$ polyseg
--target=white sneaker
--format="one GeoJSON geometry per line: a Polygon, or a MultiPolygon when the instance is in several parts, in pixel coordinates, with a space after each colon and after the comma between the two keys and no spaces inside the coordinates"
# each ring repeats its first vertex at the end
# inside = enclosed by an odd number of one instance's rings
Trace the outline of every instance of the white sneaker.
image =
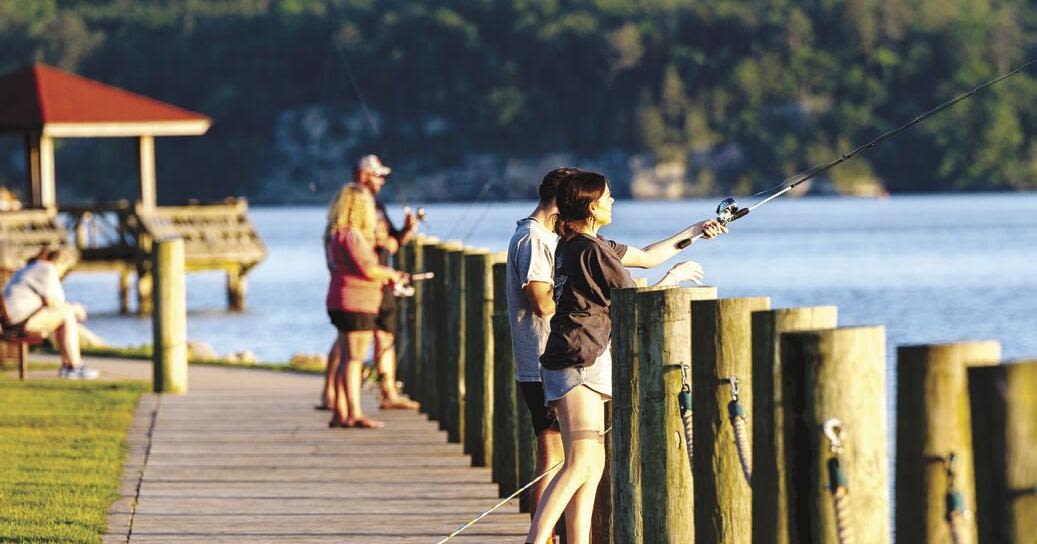
{"type": "Polygon", "coordinates": [[[82,364],[76,367],[62,367],[59,371],[59,377],[62,378],[77,380],[91,380],[99,378],[99,371],[89,368],[82,364]]]}

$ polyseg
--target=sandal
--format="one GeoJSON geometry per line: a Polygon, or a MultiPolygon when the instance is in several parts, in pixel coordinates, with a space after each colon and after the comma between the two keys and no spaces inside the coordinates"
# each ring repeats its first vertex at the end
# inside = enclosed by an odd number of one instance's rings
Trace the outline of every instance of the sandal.
{"type": "Polygon", "coordinates": [[[331,407],[326,404],[318,404],[314,406],[314,410],[323,411],[330,411],[331,407]]]}
{"type": "Polygon", "coordinates": [[[328,428],[347,428],[351,426],[348,421],[344,422],[337,419],[338,418],[333,418],[328,424],[328,428]]]}
{"type": "Polygon", "coordinates": [[[413,400],[405,398],[398,398],[395,400],[383,400],[380,405],[380,410],[417,410],[420,408],[420,404],[413,400]]]}
{"type": "Polygon", "coordinates": [[[373,420],[366,418],[360,418],[345,422],[344,426],[352,428],[377,429],[384,427],[384,422],[373,420]]]}

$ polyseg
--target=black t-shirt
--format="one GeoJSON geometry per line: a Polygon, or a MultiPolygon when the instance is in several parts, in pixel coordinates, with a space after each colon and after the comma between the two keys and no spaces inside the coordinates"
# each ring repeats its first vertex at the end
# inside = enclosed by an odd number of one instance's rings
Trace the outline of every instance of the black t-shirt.
{"type": "Polygon", "coordinates": [[[600,237],[579,234],[570,240],[558,243],[555,255],[554,296],[557,310],[550,323],[551,328],[545,351],[540,360],[543,367],[554,370],[577,366],[590,366],[605,351],[611,335],[611,289],[634,286],[633,280],[621,261],[628,247],[600,237]]]}

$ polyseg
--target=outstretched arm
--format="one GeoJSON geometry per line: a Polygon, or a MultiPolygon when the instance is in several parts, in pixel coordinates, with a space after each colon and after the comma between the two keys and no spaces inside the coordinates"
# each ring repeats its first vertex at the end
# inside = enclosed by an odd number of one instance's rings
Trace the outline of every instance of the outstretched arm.
{"type": "Polygon", "coordinates": [[[677,242],[684,239],[692,238],[700,234],[705,238],[710,239],[727,232],[727,228],[715,220],[711,219],[699,222],[688,227],[663,240],[649,245],[641,249],[630,247],[623,256],[622,263],[625,267],[644,268],[652,268],[659,265],[673,257],[682,250],[676,248],[677,242]]]}

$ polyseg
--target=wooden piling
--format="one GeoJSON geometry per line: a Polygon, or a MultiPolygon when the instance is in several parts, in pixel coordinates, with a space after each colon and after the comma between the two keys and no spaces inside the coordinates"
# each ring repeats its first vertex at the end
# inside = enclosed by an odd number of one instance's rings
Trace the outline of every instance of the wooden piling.
{"type": "Polygon", "coordinates": [[[445,264],[446,254],[442,243],[430,241],[424,248],[424,257],[428,270],[436,274],[425,286],[424,303],[421,309],[423,332],[422,372],[425,377],[419,384],[421,409],[434,421],[441,421],[439,393],[441,359],[445,348],[443,337],[446,321],[443,309],[443,303],[445,287],[445,264]]]}
{"type": "MultiPolygon", "coordinates": [[[[613,330],[620,344],[628,343],[624,357],[631,359],[615,362],[612,369],[621,373],[614,385],[623,388],[623,404],[615,407],[614,424],[625,418],[629,430],[621,426],[621,434],[614,437],[616,464],[616,486],[631,485],[640,477],[641,533],[644,542],[686,543],[694,541],[692,483],[677,397],[682,385],[681,364],[691,363],[691,301],[716,298],[716,289],[710,288],[673,288],[635,293],[635,325],[614,321],[613,330]],[[628,344],[632,340],[626,335],[632,327],[637,333],[636,351],[628,344]],[[637,380],[624,369],[635,361],[638,367],[637,380]],[[640,456],[640,474],[637,469],[628,458],[640,456]]],[[[616,506],[616,542],[626,542],[629,534],[635,533],[628,524],[638,522],[636,493],[618,494],[619,502],[616,506]]],[[[628,293],[620,293],[621,319],[629,314],[628,293]]]]}
{"type": "Polygon", "coordinates": [[[1037,450],[1034,446],[1037,442],[1037,360],[1010,363],[992,367],[976,367],[968,369],[968,382],[973,429],[973,444],[977,503],[976,514],[979,543],[1031,544],[1037,534],[1037,450]]]}
{"type": "Polygon", "coordinates": [[[493,441],[494,449],[492,474],[494,481],[498,482],[499,496],[503,498],[510,495],[519,488],[518,454],[518,419],[523,416],[518,411],[523,402],[519,401],[517,383],[515,377],[516,372],[512,349],[510,325],[506,294],[507,264],[500,259],[493,266],[493,282],[494,288],[493,311],[494,381],[493,441]]]}
{"type": "Polygon", "coordinates": [[[185,265],[183,240],[178,238],[154,242],[152,250],[152,270],[154,278],[153,303],[153,391],[159,393],[186,394],[188,389],[185,265]]]}
{"type": "Polygon", "coordinates": [[[613,324],[611,347],[613,359],[613,383],[611,449],[610,453],[612,473],[610,485],[613,519],[613,537],[616,542],[628,543],[642,542],[641,477],[639,431],[640,416],[639,387],[639,364],[637,356],[637,307],[635,295],[639,288],[622,288],[612,290],[611,316],[613,324]]]}
{"type": "Polygon", "coordinates": [[[781,391],[783,371],[780,354],[780,334],[787,332],[834,328],[837,324],[837,308],[832,305],[759,311],[752,313],[752,390],[753,414],[756,424],[752,425],[752,541],[757,544],[797,544],[788,539],[786,499],[787,480],[784,468],[784,455],[785,447],[782,430],[785,409],[781,391]]]}
{"type": "MultiPolygon", "coordinates": [[[[951,526],[948,522],[947,499],[949,492],[959,493],[965,508],[973,510],[975,506],[971,423],[967,374],[968,367],[997,365],[1000,360],[1000,344],[995,341],[932,345],[904,346],[897,348],[897,402],[896,503],[895,522],[896,540],[900,542],[952,543],[951,526]]],[[[954,544],[971,544],[976,542],[975,524],[962,518],[954,529],[960,540],[954,544]]]]}
{"type": "Polygon", "coordinates": [[[240,268],[235,267],[226,271],[226,284],[228,308],[231,311],[240,312],[246,310],[247,278],[240,268]]]}
{"type": "Polygon", "coordinates": [[[152,262],[145,260],[146,267],[142,266],[138,268],[136,285],[137,299],[137,313],[143,315],[147,315],[152,312],[153,280],[150,264],[152,262]]]}
{"type": "Polygon", "coordinates": [[[142,227],[136,233],[137,238],[136,267],[137,278],[136,282],[137,302],[137,313],[143,315],[152,314],[152,304],[153,286],[152,269],[153,257],[148,259],[147,255],[153,255],[153,239],[142,227]]]}
{"type": "Polygon", "coordinates": [[[698,301],[691,303],[693,428],[694,438],[694,462],[693,473],[695,504],[695,533],[699,541],[729,544],[751,542],[752,504],[751,487],[740,459],[740,455],[751,455],[751,450],[737,447],[735,427],[731,414],[735,385],[738,391],[737,400],[749,418],[744,418],[746,443],[752,432],[752,375],[751,312],[770,309],[769,297],[756,297],[698,301]]]}
{"type": "Polygon", "coordinates": [[[782,334],[782,393],[785,404],[784,436],[788,487],[789,541],[797,543],[833,544],[837,542],[837,528],[829,465],[834,456],[822,431],[824,423],[834,418],[842,422],[842,453],[837,457],[848,491],[847,526],[855,542],[873,544],[888,543],[890,535],[887,442],[885,332],[883,326],[868,326],[782,334]]]}
{"type": "MultiPolygon", "coordinates": [[[[429,280],[413,282],[414,295],[407,300],[405,318],[407,335],[407,344],[404,348],[404,356],[408,364],[406,388],[408,394],[413,396],[420,388],[418,384],[427,379],[427,374],[422,367],[422,356],[425,345],[423,331],[424,327],[423,310],[426,288],[429,284],[429,280]]],[[[419,234],[409,242],[406,264],[411,273],[425,272],[426,266],[424,259],[426,239],[419,234]]]]}
{"type": "Polygon", "coordinates": [[[497,256],[484,249],[469,249],[464,255],[465,293],[465,385],[465,443],[470,454],[472,466],[492,466],[493,452],[493,409],[494,349],[491,317],[494,296],[492,268],[497,256]]]}
{"type": "Polygon", "coordinates": [[[119,308],[120,314],[128,314],[130,311],[130,305],[131,275],[131,271],[126,268],[119,268],[119,275],[118,292],[119,308]]]}
{"type": "MultiPolygon", "coordinates": [[[[396,379],[404,384],[404,390],[412,381],[411,371],[413,362],[409,359],[409,350],[410,336],[409,327],[410,321],[409,317],[412,307],[412,299],[408,297],[398,297],[397,302],[398,317],[395,331],[396,371],[396,379]]],[[[407,273],[413,273],[413,238],[404,244],[401,244],[393,258],[393,265],[395,269],[407,273]]]]}
{"type": "MultiPolygon", "coordinates": [[[[465,319],[464,249],[461,242],[447,243],[444,277],[444,297],[441,301],[445,311],[444,328],[441,345],[442,352],[440,372],[440,428],[446,430],[450,442],[464,444],[465,422],[465,319]]],[[[470,453],[469,448],[464,448],[465,453],[470,453]]]]}

